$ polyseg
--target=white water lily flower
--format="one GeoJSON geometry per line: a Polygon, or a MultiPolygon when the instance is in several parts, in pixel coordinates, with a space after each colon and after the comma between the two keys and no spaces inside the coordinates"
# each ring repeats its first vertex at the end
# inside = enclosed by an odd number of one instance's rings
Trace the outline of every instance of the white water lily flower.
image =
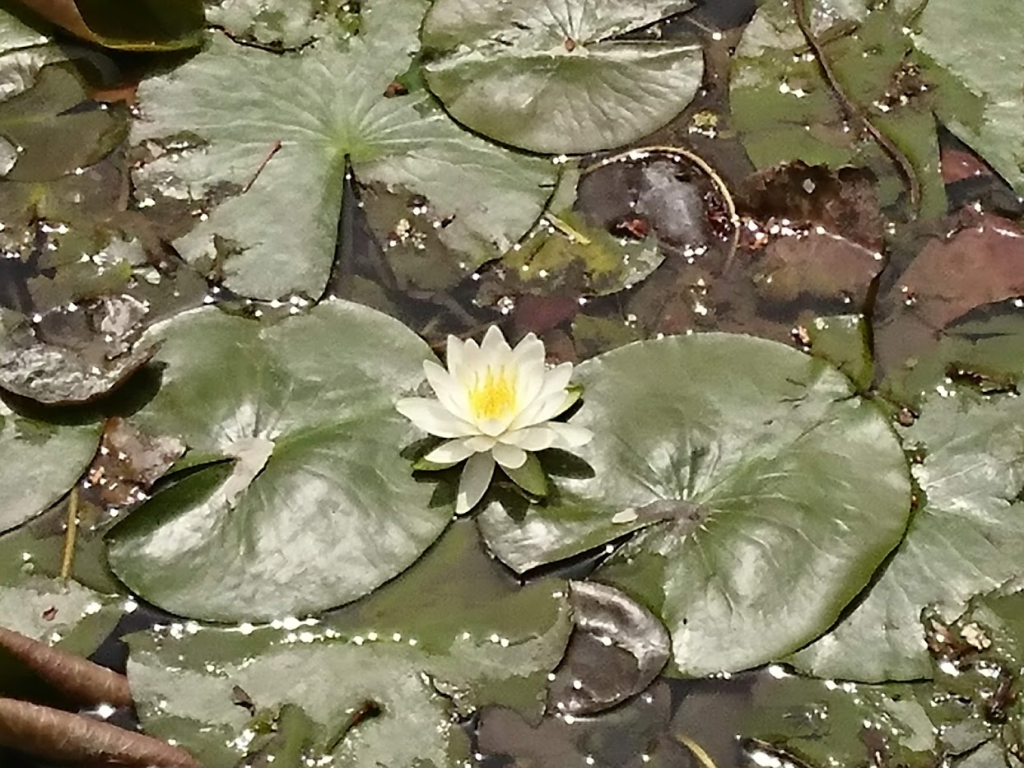
{"type": "Polygon", "coordinates": [[[465,514],[482,498],[492,479],[495,463],[511,472],[524,467],[529,453],[555,447],[572,450],[590,441],[592,433],[585,428],[552,420],[570,407],[579,396],[567,389],[573,365],[565,363],[550,369],[546,367],[544,344],[530,333],[512,350],[499,328],[491,325],[481,345],[449,336],[447,348],[447,370],[431,360],[424,363],[425,374],[438,399],[408,398],[397,402],[396,408],[418,427],[435,436],[451,439],[423,457],[430,462],[448,466],[468,459],[461,476],[456,509],[457,514],[465,514]]]}

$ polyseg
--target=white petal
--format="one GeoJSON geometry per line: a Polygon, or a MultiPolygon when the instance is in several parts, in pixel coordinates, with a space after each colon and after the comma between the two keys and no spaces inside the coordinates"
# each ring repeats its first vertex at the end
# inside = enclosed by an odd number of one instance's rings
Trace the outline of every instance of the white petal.
{"type": "Polygon", "coordinates": [[[479,430],[462,420],[457,418],[444,408],[440,402],[425,398],[405,398],[396,403],[397,410],[421,429],[435,436],[446,438],[453,438],[462,437],[478,434],[479,430]]]}
{"type": "Polygon", "coordinates": [[[482,371],[489,367],[495,369],[506,367],[514,367],[515,363],[512,351],[499,328],[493,324],[488,330],[481,345],[478,371],[482,371]]]}
{"type": "Polygon", "coordinates": [[[572,375],[573,367],[572,363],[567,362],[559,365],[546,372],[545,379],[542,391],[542,396],[565,390],[568,385],[572,375]]]}
{"type": "Polygon", "coordinates": [[[517,369],[517,404],[520,409],[524,408],[531,403],[539,394],[544,384],[546,371],[544,345],[532,333],[523,338],[513,351],[513,356],[517,369]]]}
{"type": "Polygon", "coordinates": [[[501,442],[519,447],[530,452],[540,451],[551,447],[557,441],[557,433],[553,430],[549,429],[547,425],[531,427],[507,433],[501,437],[501,442]]]}
{"type": "Polygon", "coordinates": [[[454,343],[461,344],[460,350],[456,355],[457,361],[454,366],[449,361],[448,369],[454,380],[462,387],[468,387],[480,367],[481,351],[476,342],[472,339],[461,342],[456,338],[449,336],[449,350],[454,343]]]}
{"type": "Polygon", "coordinates": [[[467,513],[478,503],[485,493],[490,483],[494,469],[494,460],[490,453],[476,453],[467,462],[461,476],[457,497],[456,514],[463,515],[467,513]]]}
{"type": "Polygon", "coordinates": [[[557,439],[554,445],[567,449],[571,449],[580,447],[590,442],[593,437],[593,433],[589,429],[579,426],[567,423],[555,422],[550,422],[545,426],[555,432],[557,439]]]}
{"type": "Polygon", "coordinates": [[[511,349],[506,341],[502,332],[497,325],[491,325],[487,331],[481,345],[481,351],[485,354],[490,354],[498,350],[511,353],[511,349]]]}
{"type": "Polygon", "coordinates": [[[466,459],[478,452],[469,443],[475,438],[465,438],[453,440],[443,444],[424,456],[424,460],[438,464],[452,464],[457,463],[466,459]]]}
{"type": "Polygon", "coordinates": [[[483,435],[478,435],[467,439],[467,445],[475,452],[482,452],[489,451],[493,448],[497,441],[494,437],[483,435]]]}
{"type": "Polygon", "coordinates": [[[469,416],[466,406],[466,396],[465,389],[460,386],[445,369],[436,363],[428,360],[424,362],[424,371],[427,379],[443,406],[451,413],[464,421],[469,421],[469,416]]]}
{"type": "Polygon", "coordinates": [[[465,354],[464,350],[466,343],[454,335],[449,335],[447,341],[446,361],[447,369],[452,377],[458,380],[460,370],[465,366],[465,354]]]}
{"type": "Polygon", "coordinates": [[[566,410],[573,401],[564,390],[538,397],[534,402],[520,413],[513,421],[509,428],[513,430],[517,430],[545,422],[557,416],[566,410]]]}
{"type": "Polygon", "coordinates": [[[497,443],[492,450],[492,454],[495,460],[500,465],[509,469],[517,469],[521,467],[526,463],[527,455],[523,449],[513,445],[509,445],[502,443],[497,443]]]}
{"type": "Polygon", "coordinates": [[[499,419],[493,418],[491,419],[481,419],[475,421],[476,430],[484,434],[495,438],[505,432],[509,426],[510,419],[506,418],[499,419]]]}

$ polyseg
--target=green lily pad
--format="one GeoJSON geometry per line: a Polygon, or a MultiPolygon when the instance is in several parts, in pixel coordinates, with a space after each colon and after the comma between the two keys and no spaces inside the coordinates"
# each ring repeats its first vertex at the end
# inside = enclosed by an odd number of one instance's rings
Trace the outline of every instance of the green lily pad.
{"type": "Polygon", "coordinates": [[[239,759],[276,749],[266,729],[276,727],[278,735],[301,741],[306,757],[333,756],[335,765],[435,766],[445,768],[466,757],[466,742],[454,719],[488,703],[512,706],[534,721],[541,713],[547,673],[558,664],[573,628],[566,584],[552,578],[521,587],[485,555],[472,521],[455,522],[447,534],[413,568],[362,601],[325,617],[322,621],[287,619],[265,629],[245,625],[225,630],[178,624],[158,633],[130,637],[129,674],[144,725],[149,732],[179,741],[211,768],[235,766],[239,759]],[[304,733],[290,734],[286,707],[298,707],[308,722],[304,733]],[[353,725],[353,713],[361,709],[369,714],[353,725]]]}
{"type": "Polygon", "coordinates": [[[342,30],[355,31],[359,24],[359,15],[351,10],[352,4],[341,0],[299,0],[207,0],[206,16],[208,24],[221,28],[234,38],[276,50],[293,50],[323,37],[337,33],[339,22],[342,30]]]}
{"type": "Polygon", "coordinates": [[[70,64],[55,64],[42,68],[32,88],[0,104],[0,136],[16,149],[16,160],[3,177],[11,181],[41,181],[52,180],[99,161],[124,139],[127,132],[126,110],[116,106],[96,103],[89,99],[84,82],[70,64]]]}
{"type": "Polygon", "coordinates": [[[371,632],[382,638],[401,638],[427,655],[423,669],[444,682],[443,691],[465,712],[490,703],[516,707],[529,717],[539,717],[543,711],[547,675],[561,659],[573,627],[567,582],[557,579],[540,579],[522,587],[482,549],[476,526],[469,520],[457,521],[415,566],[362,600],[329,615],[323,623],[346,637],[367,637],[371,632]],[[468,663],[473,668],[472,685],[467,685],[465,667],[468,663]]]}
{"type": "Polygon", "coordinates": [[[394,401],[422,383],[422,362],[432,356],[426,344],[397,321],[359,305],[334,300],[272,327],[209,309],[186,314],[157,329],[153,335],[164,343],[155,360],[166,365],[159,394],[132,419],[146,434],[182,436],[189,450],[182,464],[190,468],[109,534],[111,568],[125,583],[148,600],[179,615],[222,621],[263,619],[316,612],[357,599],[403,571],[442,533],[453,511],[449,499],[430,483],[414,480],[409,463],[398,451],[415,441],[415,428],[394,409],[394,401]]]}
{"type": "Polygon", "coordinates": [[[439,235],[466,274],[511,247],[538,220],[555,182],[557,169],[549,162],[492,145],[457,127],[421,88],[402,93],[391,86],[412,66],[425,0],[380,0],[364,4],[362,33],[351,40],[340,26],[335,34],[297,52],[277,54],[236,43],[216,32],[203,52],[172,72],[142,82],[137,96],[145,119],[134,123],[133,142],[151,150],[153,156],[134,173],[138,199],[173,206],[176,200],[193,200],[204,215],[190,222],[191,230],[174,240],[185,260],[222,269],[228,287],[249,297],[276,298],[295,293],[319,296],[326,285],[334,258],[347,164],[361,184],[383,185],[398,194],[419,196],[446,225],[439,235]]]}
{"type": "Polygon", "coordinates": [[[383,765],[393,768],[446,768],[468,757],[468,742],[454,720],[450,705],[423,675],[417,650],[388,639],[359,645],[311,625],[295,629],[219,630],[192,627],[194,634],[177,624],[169,633],[131,635],[128,673],[140,718],[147,733],[175,741],[198,758],[206,768],[233,768],[246,758],[281,750],[274,737],[295,742],[289,766],[300,766],[331,758],[330,765],[354,768],[383,765]],[[355,713],[366,712],[353,726],[355,713]]]}
{"type": "Polygon", "coordinates": [[[690,102],[701,82],[703,65],[700,46],[619,39],[624,33],[652,24],[691,5],[670,0],[570,0],[554,5],[543,0],[510,3],[499,0],[437,0],[428,12],[423,29],[423,44],[433,53],[425,68],[426,81],[452,116],[475,131],[509,145],[546,153],[587,153],[626,144],[647,135],[670,121],[690,102]]]}
{"type": "Polygon", "coordinates": [[[0,454],[4,458],[0,463],[0,532],[12,529],[31,519],[59,500],[77,480],[90,463],[99,441],[100,427],[95,425],[69,426],[45,422],[16,413],[0,396],[0,454]]]}
{"type": "Polygon", "coordinates": [[[992,590],[1011,578],[1024,574],[1024,507],[1019,498],[1024,479],[1024,452],[1020,438],[1024,431],[1024,406],[1016,396],[975,397],[969,392],[950,392],[948,397],[934,397],[925,403],[917,423],[903,432],[904,440],[920,459],[912,468],[920,489],[919,501],[905,538],[862,601],[833,631],[793,656],[795,665],[816,675],[868,681],[930,677],[931,667],[921,623],[922,610],[935,604],[957,610],[975,594],[992,590]]]}
{"type": "Polygon", "coordinates": [[[874,362],[871,352],[869,328],[866,319],[861,315],[839,315],[835,316],[815,318],[807,327],[811,353],[830,362],[850,378],[860,392],[866,391],[871,385],[874,375],[874,362]]]}
{"type": "Polygon", "coordinates": [[[72,581],[62,584],[58,580],[32,576],[22,579],[20,583],[0,586],[0,626],[53,645],[58,645],[64,650],[85,655],[92,654],[113,628],[121,613],[112,596],[95,592],[72,581]]]}
{"type": "Polygon", "coordinates": [[[517,572],[563,558],[647,526],[597,570],[594,577],[634,596],[660,616],[672,634],[675,671],[690,676],[755,666],[787,649],[796,649],[828,628],[901,538],[909,512],[910,488],[903,451],[878,407],[855,396],[851,382],[832,367],[781,344],[740,336],[710,334],[635,343],[580,364],[576,379],[586,388],[583,406],[572,422],[594,429],[595,439],[577,453],[590,469],[574,479],[558,478],[547,501],[523,509],[493,497],[479,520],[489,547],[517,572]]]}
{"type": "Polygon", "coordinates": [[[1020,194],[1024,194],[1024,137],[1019,130],[1024,118],[1024,91],[1021,87],[1018,64],[1024,57],[1024,43],[1016,32],[1024,22],[1024,6],[1018,3],[1005,4],[997,0],[981,0],[976,4],[966,4],[951,0],[929,0],[915,22],[912,36],[916,47],[982,99],[983,109],[979,119],[956,108],[955,104],[940,102],[939,117],[950,130],[985,158],[1020,194]],[[964,29],[970,29],[971,35],[964,35],[964,29]]]}

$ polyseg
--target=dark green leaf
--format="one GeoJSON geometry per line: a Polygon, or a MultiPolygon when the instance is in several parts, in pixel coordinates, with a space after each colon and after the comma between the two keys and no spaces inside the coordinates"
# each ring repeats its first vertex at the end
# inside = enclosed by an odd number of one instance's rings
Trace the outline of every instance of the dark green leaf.
{"type": "Polygon", "coordinates": [[[426,81],[455,119],[490,138],[532,151],[551,153],[585,153],[627,144],[665,125],[685,107],[700,85],[703,67],[700,47],[647,40],[639,42],[615,39],[624,33],[651,24],[689,5],[668,0],[569,0],[554,6],[542,0],[512,3],[495,0],[437,0],[424,22],[423,41],[437,56],[426,65],[426,81]]]}
{"type": "Polygon", "coordinates": [[[521,488],[534,496],[541,497],[546,496],[548,491],[548,482],[547,477],[536,455],[530,453],[527,457],[526,463],[518,469],[502,468],[503,472],[521,488]]]}
{"type": "Polygon", "coordinates": [[[947,397],[934,397],[924,405],[919,420],[904,432],[904,441],[917,457],[912,471],[920,488],[918,504],[905,538],[865,597],[837,628],[793,657],[798,666],[817,675],[871,681],[930,677],[931,666],[921,627],[921,611],[935,603],[955,610],[977,593],[992,590],[1012,577],[1024,574],[1024,518],[1020,495],[1024,479],[1024,451],[1020,440],[1024,430],[1024,404],[1016,397],[975,398],[970,392],[950,392],[947,397]]]}
{"type": "Polygon", "coordinates": [[[38,515],[65,494],[87,467],[97,447],[100,430],[98,426],[67,426],[46,423],[18,414],[0,397],[0,454],[3,458],[0,462],[0,533],[13,528],[38,515]]]}
{"type": "MultiPolygon", "coordinates": [[[[388,96],[389,86],[409,68],[418,48],[417,32],[426,0],[373,0],[363,4],[361,34],[349,40],[344,29],[298,52],[280,55],[238,44],[216,32],[204,51],[171,73],[144,80],[139,89],[139,103],[147,119],[134,123],[133,142],[157,151],[134,174],[138,198],[173,207],[187,189],[210,213],[174,243],[186,261],[222,267],[227,286],[246,295],[273,299],[297,292],[318,297],[327,283],[335,250],[347,162],[361,185],[381,185],[428,207],[441,241],[452,251],[451,260],[462,276],[511,247],[539,218],[558,173],[551,163],[494,146],[457,127],[423,90],[388,96]],[[288,216],[281,216],[281,200],[288,200],[288,216]]],[[[418,217],[408,210],[404,219],[388,222],[396,238],[414,235],[418,217]]]]}
{"type": "Polygon", "coordinates": [[[398,453],[415,439],[414,428],[394,410],[395,401],[422,383],[422,362],[432,356],[426,344],[398,322],[367,308],[339,301],[323,304],[308,314],[270,326],[208,310],[182,316],[157,330],[154,337],[165,342],[155,360],[166,365],[160,394],[132,419],[149,435],[181,435],[192,453],[221,459],[162,491],[110,534],[110,564],[119,577],[147,599],[178,614],[216,620],[264,619],[315,612],[359,598],[408,567],[441,533],[453,512],[449,502],[433,498],[434,484],[414,479],[409,462],[398,453]]]}
{"type": "Polygon", "coordinates": [[[672,633],[676,670],[690,676],[746,668],[802,645],[829,627],[901,537],[910,510],[910,488],[904,454],[884,415],[874,405],[855,397],[849,380],[828,365],[777,343],[740,336],[710,334],[636,343],[581,364],[577,378],[587,388],[583,407],[572,421],[593,429],[596,438],[578,454],[590,469],[590,478],[557,479],[548,501],[521,511],[493,500],[479,519],[488,544],[505,562],[520,571],[579,553],[643,526],[648,526],[596,572],[596,577],[633,595],[659,615],[672,633]]]}

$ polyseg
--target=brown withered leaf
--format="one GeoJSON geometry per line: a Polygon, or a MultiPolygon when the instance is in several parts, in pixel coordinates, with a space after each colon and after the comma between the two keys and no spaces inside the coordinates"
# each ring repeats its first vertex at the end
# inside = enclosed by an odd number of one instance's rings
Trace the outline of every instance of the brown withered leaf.
{"type": "Polygon", "coordinates": [[[9,698],[0,698],[0,745],[12,747],[37,756],[52,760],[99,763],[103,762],[140,768],[201,768],[200,764],[187,752],[160,740],[82,716],[9,698]]]}
{"type": "Polygon", "coordinates": [[[98,453],[85,476],[89,489],[95,489],[98,496],[94,501],[102,507],[122,507],[142,500],[149,489],[185,453],[186,444],[176,437],[150,436],[138,430],[119,416],[107,421],[98,453]]]}
{"type": "Polygon", "coordinates": [[[127,707],[132,705],[132,697],[127,678],[107,668],[14,631],[0,627],[0,645],[7,653],[42,679],[77,703],[88,705],[108,704],[117,707],[127,707]]]}
{"type": "Polygon", "coordinates": [[[754,278],[760,297],[776,302],[787,303],[804,296],[827,300],[845,296],[858,307],[862,305],[873,280],[883,266],[881,254],[846,238],[824,231],[810,230],[795,236],[783,236],[771,240],[756,263],[754,278]]]}
{"type": "Polygon", "coordinates": [[[754,220],[767,230],[773,222],[787,222],[794,227],[808,226],[819,227],[874,251],[881,249],[884,232],[884,220],[880,210],[874,179],[870,172],[861,169],[847,168],[831,171],[824,167],[796,163],[752,174],[734,192],[739,214],[754,220]]]}
{"type": "Polygon", "coordinates": [[[964,211],[970,218],[968,225],[944,237],[930,240],[900,277],[886,298],[885,305],[893,315],[909,314],[936,332],[975,308],[1024,295],[1024,230],[1011,220],[991,214],[974,214],[964,211]]]}

